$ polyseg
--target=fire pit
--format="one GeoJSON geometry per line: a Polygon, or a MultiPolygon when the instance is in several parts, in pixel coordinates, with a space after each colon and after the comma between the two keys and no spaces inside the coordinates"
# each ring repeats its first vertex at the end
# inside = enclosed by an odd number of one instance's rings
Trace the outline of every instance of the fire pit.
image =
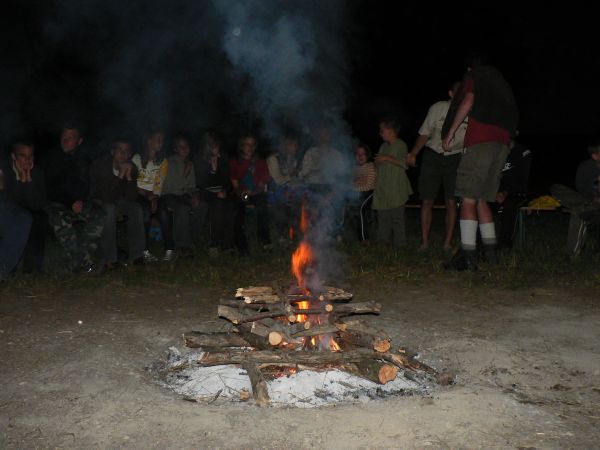
{"type": "MultiPolygon", "coordinates": [[[[453,379],[446,374],[440,377],[436,370],[420,361],[409,351],[402,347],[394,349],[389,334],[357,318],[366,315],[379,315],[382,306],[375,301],[353,302],[353,294],[342,289],[321,284],[315,270],[315,260],[310,242],[305,237],[292,256],[292,271],[296,281],[283,289],[276,281],[267,286],[253,286],[237,289],[232,299],[219,300],[218,315],[231,323],[231,329],[226,332],[207,333],[194,331],[183,334],[186,347],[201,350],[182,357],[174,350],[167,365],[167,383],[189,398],[213,400],[222,395],[243,400],[250,399],[250,392],[257,405],[266,406],[272,404],[275,385],[288,385],[283,389],[290,393],[289,383],[296,384],[308,377],[307,372],[317,374],[318,383],[322,383],[321,396],[337,398],[357,397],[357,388],[367,397],[426,390],[427,381],[438,380],[446,384],[453,379]],[[332,383],[345,386],[347,390],[339,395],[332,393],[332,383]],[[207,389],[215,384],[214,378],[224,381],[219,389],[207,389]],[[198,381],[199,390],[190,389],[191,379],[198,381]],[[324,390],[325,380],[329,383],[329,390],[324,390]]],[[[303,208],[301,218],[301,230],[305,235],[308,222],[303,208]]],[[[320,402],[311,401],[306,391],[295,396],[308,399],[307,404],[314,406],[320,402]]],[[[313,389],[313,399],[320,395],[313,389]]]]}

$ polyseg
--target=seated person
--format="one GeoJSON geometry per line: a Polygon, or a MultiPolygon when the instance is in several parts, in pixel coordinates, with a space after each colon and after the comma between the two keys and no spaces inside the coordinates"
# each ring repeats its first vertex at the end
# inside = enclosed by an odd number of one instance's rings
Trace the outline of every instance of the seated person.
{"type": "MultiPolygon", "coordinates": [[[[164,133],[159,129],[154,129],[145,135],[143,152],[133,156],[131,161],[136,166],[138,173],[137,177],[138,197],[138,201],[141,205],[143,209],[144,225],[145,229],[146,243],[148,245],[150,241],[149,231],[151,226],[152,216],[158,214],[159,210],[159,204],[163,186],[168,170],[168,164],[162,153],[162,149],[164,140],[164,133]]],[[[145,262],[154,262],[158,259],[146,248],[143,253],[145,262]]]]}
{"type": "Polygon", "coordinates": [[[229,175],[229,167],[227,158],[222,157],[221,150],[221,140],[215,132],[207,132],[203,135],[200,150],[194,158],[194,167],[196,175],[196,184],[208,207],[208,214],[210,226],[210,233],[209,254],[215,257],[219,252],[230,251],[233,247],[233,227],[234,205],[232,198],[233,187],[229,175]]]}
{"type": "Polygon", "coordinates": [[[249,251],[245,230],[245,224],[246,206],[252,204],[256,207],[258,240],[264,250],[269,250],[271,246],[269,213],[267,205],[266,185],[270,177],[268,167],[265,161],[256,154],[257,140],[253,134],[246,134],[238,142],[238,156],[230,160],[230,176],[234,191],[235,200],[234,237],[235,244],[241,255],[247,255],[249,251]]]}
{"type": "Polygon", "coordinates": [[[584,213],[584,217],[591,212],[596,211],[600,209],[600,192],[598,183],[600,175],[600,135],[593,139],[588,147],[589,159],[580,163],[576,171],[575,186],[575,190],[569,187],[562,185],[552,185],[550,188],[551,193],[563,206],[571,209],[567,240],[567,253],[570,258],[574,258],[579,254],[585,235],[586,225],[580,214],[584,213]]]}
{"type": "Polygon", "coordinates": [[[12,203],[28,211],[31,215],[32,220],[31,229],[23,255],[23,272],[27,273],[42,272],[46,236],[48,228],[48,221],[44,208],[46,204],[46,189],[43,171],[34,163],[34,145],[24,140],[16,140],[12,147],[11,158],[4,166],[4,185],[8,197],[12,203]]]}
{"type": "Polygon", "coordinates": [[[0,169],[0,283],[6,280],[8,276],[18,263],[20,259],[28,239],[32,220],[30,213],[26,210],[13,204],[10,200],[4,188],[5,176],[4,169],[0,169]]]}
{"type": "Polygon", "coordinates": [[[193,213],[200,221],[206,216],[207,206],[200,196],[196,184],[194,167],[192,162],[189,158],[190,154],[190,146],[189,139],[185,136],[180,134],[175,137],[175,143],[174,154],[167,159],[168,169],[163,188],[161,206],[161,224],[163,231],[166,251],[163,260],[168,261],[172,260],[177,254],[184,257],[193,257],[192,244],[191,219],[190,214],[193,213]]]}
{"type": "Polygon", "coordinates": [[[283,245],[288,244],[294,237],[294,233],[297,233],[300,211],[300,194],[297,182],[299,163],[298,157],[299,141],[295,135],[289,133],[282,138],[278,151],[270,155],[266,160],[271,178],[269,186],[269,194],[270,202],[276,206],[273,211],[276,231],[279,243],[283,245]]]}
{"type": "Polygon", "coordinates": [[[531,150],[512,139],[509,145],[509,154],[502,170],[500,185],[499,190],[496,196],[496,204],[492,206],[493,210],[497,212],[499,217],[499,228],[500,228],[497,245],[498,249],[507,248],[512,248],[516,232],[516,227],[519,209],[526,201],[526,197],[528,186],[528,181],[532,157],[531,150]]]}
{"type": "Polygon", "coordinates": [[[129,140],[123,138],[113,141],[110,153],[96,160],[93,164],[90,171],[90,199],[105,211],[105,218],[101,241],[102,254],[104,269],[110,270],[115,268],[118,264],[117,237],[117,221],[120,215],[126,216],[128,249],[128,257],[135,264],[144,263],[143,253],[146,246],[142,207],[137,201],[137,170],[134,164],[130,161],[131,151],[129,140]]]}
{"type": "Polygon", "coordinates": [[[368,244],[371,234],[371,230],[373,223],[373,212],[371,208],[376,178],[376,169],[372,159],[372,154],[370,148],[365,144],[360,143],[356,146],[355,151],[356,166],[354,173],[354,191],[347,207],[347,216],[353,232],[360,242],[368,244]]]}
{"type": "Polygon", "coordinates": [[[89,187],[89,171],[90,159],[82,147],[83,139],[79,126],[72,124],[66,124],[62,130],[60,141],[60,149],[51,153],[41,164],[44,170],[48,203],[46,207],[49,223],[61,245],[65,250],[70,258],[72,271],[78,273],[93,273],[95,269],[93,260],[104,225],[104,212],[88,199],[89,187]],[[74,225],[80,223],[84,228],[78,233],[74,225]]]}

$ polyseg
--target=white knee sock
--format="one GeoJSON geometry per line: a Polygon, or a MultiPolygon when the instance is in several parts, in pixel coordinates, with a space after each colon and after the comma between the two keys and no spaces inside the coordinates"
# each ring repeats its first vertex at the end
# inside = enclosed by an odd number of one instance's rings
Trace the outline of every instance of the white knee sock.
{"type": "Polygon", "coordinates": [[[487,246],[492,246],[496,244],[496,239],[495,226],[493,222],[489,223],[479,224],[479,227],[483,244],[487,246]]]}
{"type": "Polygon", "coordinates": [[[460,219],[461,246],[464,250],[471,251],[476,249],[476,239],[478,222],[474,220],[464,220],[460,219]]]}

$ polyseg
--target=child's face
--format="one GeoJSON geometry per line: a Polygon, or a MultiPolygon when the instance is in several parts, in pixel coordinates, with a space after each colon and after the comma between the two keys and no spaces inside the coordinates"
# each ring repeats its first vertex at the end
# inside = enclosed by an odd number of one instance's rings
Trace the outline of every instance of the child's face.
{"type": "Polygon", "coordinates": [[[292,155],[295,154],[298,148],[298,142],[292,139],[285,139],[282,144],[282,147],[285,153],[292,155]]]}
{"type": "Polygon", "coordinates": [[[175,153],[184,159],[188,157],[190,153],[190,147],[188,141],[185,139],[177,139],[175,143],[175,153]]]}
{"type": "Polygon", "coordinates": [[[61,136],[61,147],[65,153],[71,153],[82,143],[82,139],[79,134],[78,130],[74,129],[63,129],[61,136]]]}
{"type": "Polygon", "coordinates": [[[384,142],[388,143],[392,141],[395,136],[394,130],[390,128],[385,127],[383,123],[379,125],[379,133],[384,142]]]}
{"type": "Polygon", "coordinates": [[[252,158],[254,155],[256,147],[256,141],[254,138],[250,137],[246,137],[242,142],[241,147],[241,153],[243,157],[243,158],[248,160],[252,158]]]}
{"type": "Polygon", "coordinates": [[[114,162],[120,164],[124,163],[128,161],[130,157],[130,146],[128,143],[118,142],[112,152],[114,162]]]}
{"type": "Polygon", "coordinates": [[[159,152],[160,152],[164,143],[164,134],[159,132],[157,132],[152,135],[147,141],[148,148],[150,153],[155,154],[159,152]]]}
{"type": "Polygon", "coordinates": [[[13,152],[12,157],[16,167],[22,170],[28,170],[33,168],[34,162],[34,155],[33,148],[29,146],[21,145],[13,152]]]}
{"type": "Polygon", "coordinates": [[[368,160],[367,153],[364,148],[360,147],[358,147],[355,152],[355,155],[356,161],[358,165],[364,165],[367,161],[368,160]]]}

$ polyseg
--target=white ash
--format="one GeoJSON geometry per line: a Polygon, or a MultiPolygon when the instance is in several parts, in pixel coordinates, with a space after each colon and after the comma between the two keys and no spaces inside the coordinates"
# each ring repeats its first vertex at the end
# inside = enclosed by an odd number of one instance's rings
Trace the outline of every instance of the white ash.
{"type": "MultiPolygon", "coordinates": [[[[396,379],[382,385],[373,382],[336,369],[337,370],[319,371],[302,370],[295,374],[286,375],[267,382],[269,394],[273,406],[288,406],[305,408],[316,407],[346,402],[365,402],[390,396],[403,395],[426,394],[428,389],[426,385],[407,379],[400,370],[396,379]]],[[[183,356],[170,352],[166,366],[161,372],[166,375],[163,380],[164,384],[188,400],[223,403],[223,401],[232,402],[252,401],[252,390],[250,380],[245,370],[234,365],[223,365],[208,367],[198,366],[197,361],[202,357],[202,352],[191,352],[183,356]],[[243,398],[250,394],[249,401],[243,398]]]]}

